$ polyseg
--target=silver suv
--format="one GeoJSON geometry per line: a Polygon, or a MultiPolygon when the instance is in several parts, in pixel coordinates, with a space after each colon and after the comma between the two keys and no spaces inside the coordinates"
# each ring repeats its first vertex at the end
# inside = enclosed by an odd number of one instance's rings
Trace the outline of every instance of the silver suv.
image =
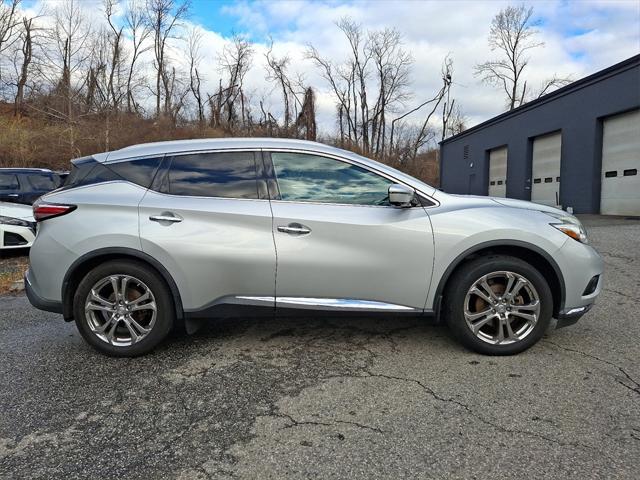
{"type": "Polygon", "coordinates": [[[253,138],[163,142],[135,146],[76,160],[64,187],[41,198],[33,207],[38,226],[25,283],[30,303],[41,309],[62,314],[66,320],[73,320],[88,343],[109,355],[132,356],[148,352],[162,341],[173,328],[193,329],[194,320],[215,317],[266,314],[365,314],[419,315],[441,317],[461,343],[478,352],[497,355],[519,353],[537,342],[550,326],[571,324],[589,310],[601,289],[603,262],[588,244],[581,222],[561,210],[519,200],[449,195],[378,162],[326,145],[303,141],[253,138]]]}

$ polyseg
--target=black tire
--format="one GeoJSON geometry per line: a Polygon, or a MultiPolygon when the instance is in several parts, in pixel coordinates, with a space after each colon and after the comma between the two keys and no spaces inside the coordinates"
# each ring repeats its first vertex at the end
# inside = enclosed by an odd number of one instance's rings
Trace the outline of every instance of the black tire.
{"type": "Polygon", "coordinates": [[[129,260],[113,260],[100,265],[91,270],[81,281],[75,293],[73,302],[75,322],[80,333],[89,344],[101,352],[110,356],[121,357],[135,357],[149,352],[164,340],[172,329],[175,321],[175,311],[170,291],[162,277],[154,270],[141,262],[129,260]],[[155,323],[147,335],[140,340],[130,345],[114,345],[99,338],[92,330],[89,325],[89,320],[85,312],[85,303],[90,292],[96,283],[111,275],[127,275],[139,280],[144,283],[155,297],[156,312],[155,323]]]}
{"type": "Polygon", "coordinates": [[[447,285],[447,289],[444,293],[444,318],[452,334],[466,347],[476,352],[487,355],[511,355],[519,353],[529,348],[541,339],[550,324],[553,310],[553,299],[551,290],[545,278],[538,270],[528,263],[515,257],[503,255],[491,255],[484,257],[477,258],[461,265],[454,273],[447,285]],[[477,337],[468,325],[464,315],[465,301],[467,293],[477,280],[485,275],[502,271],[512,272],[522,276],[531,283],[537,292],[540,304],[540,311],[534,327],[525,337],[514,343],[499,345],[489,343],[477,337]]]}

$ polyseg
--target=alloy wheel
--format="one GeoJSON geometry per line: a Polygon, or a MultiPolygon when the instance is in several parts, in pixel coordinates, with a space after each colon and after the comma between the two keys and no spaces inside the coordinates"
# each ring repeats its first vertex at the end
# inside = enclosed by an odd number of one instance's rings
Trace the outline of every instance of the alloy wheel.
{"type": "Polygon", "coordinates": [[[464,303],[464,315],[467,325],[476,337],[487,343],[495,345],[505,345],[521,341],[533,331],[538,321],[540,314],[540,298],[533,284],[525,277],[517,273],[509,271],[497,271],[485,275],[474,282],[467,292],[464,303]]]}
{"type": "Polygon", "coordinates": [[[157,314],[157,308],[154,295],[147,285],[135,277],[123,274],[116,274],[103,278],[94,284],[87,296],[85,303],[85,315],[89,328],[100,340],[115,346],[129,346],[143,340],[151,331],[155,325],[157,314]]]}

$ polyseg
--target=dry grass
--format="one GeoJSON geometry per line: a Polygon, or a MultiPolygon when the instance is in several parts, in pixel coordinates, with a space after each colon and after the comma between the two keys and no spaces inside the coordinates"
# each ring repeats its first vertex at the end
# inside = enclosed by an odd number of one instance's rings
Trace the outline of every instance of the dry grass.
{"type": "Polygon", "coordinates": [[[11,288],[14,283],[23,279],[24,273],[28,266],[28,256],[24,255],[8,254],[8,256],[0,257],[0,296],[11,292],[11,288]]]}
{"type": "MultiPolygon", "coordinates": [[[[51,120],[38,115],[15,117],[11,105],[0,102],[0,167],[35,167],[68,170],[71,159],[106,151],[119,149],[130,145],[156,141],[201,138],[216,138],[234,135],[223,130],[189,124],[176,126],[165,119],[152,119],[124,113],[109,116],[101,115],[82,116],[72,124],[51,120]]],[[[419,153],[415,159],[402,162],[392,156],[376,159],[437,187],[439,183],[439,164],[436,149],[419,153]]],[[[269,136],[269,132],[256,127],[249,132],[242,135],[261,136],[269,136]]],[[[356,146],[343,145],[344,148],[361,153],[356,146]]],[[[335,143],[335,139],[328,137],[320,140],[326,143],[335,143]]]]}

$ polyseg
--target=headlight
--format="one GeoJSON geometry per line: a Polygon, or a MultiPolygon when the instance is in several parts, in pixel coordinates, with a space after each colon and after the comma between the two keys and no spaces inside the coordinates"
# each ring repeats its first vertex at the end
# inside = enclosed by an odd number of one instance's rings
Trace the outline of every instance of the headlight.
{"type": "Polygon", "coordinates": [[[552,213],[550,212],[543,212],[559,221],[550,223],[550,225],[566,234],[570,237],[582,243],[588,243],[586,231],[580,221],[575,217],[565,212],[552,213]]]}
{"type": "Polygon", "coordinates": [[[0,216],[0,224],[3,224],[15,226],[20,226],[29,227],[31,226],[31,222],[16,218],[3,216],[0,216]]]}

